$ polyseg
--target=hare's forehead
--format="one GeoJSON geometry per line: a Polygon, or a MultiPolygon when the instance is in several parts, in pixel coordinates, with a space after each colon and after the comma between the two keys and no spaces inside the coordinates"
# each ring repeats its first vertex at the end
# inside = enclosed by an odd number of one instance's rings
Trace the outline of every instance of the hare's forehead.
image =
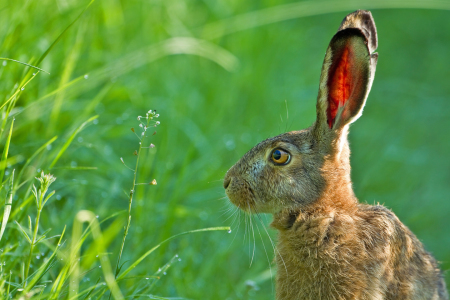
{"type": "Polygon", "coordinates": [[[267,139],[261,142],[255,146],[248,152],[243,156],[244,160],[248,162],[252,162],[255,164],[261,164],[261,159],[263,159],[269,155],[273,149],[282,148],[291,152],[297,152],[299,153],[304,152],[304,149],[309,149],[310,145],[309,133],[306,129],[302,131],[296,131],[284,133],[280,135],[267,139]]]}
{"type": "MultiPolygon", "coordinates": [[[[289,147],[291,146],[298,149],[300,152],[305,146],[310,144],[310,138],[309,140],[310,133],[306,129],[301,131],[295,131],[284,133],[274,137],[265,140],[260,143],[253,148],[262,151],[267,150],[271,150],[276,148],[285,146],[289,147]]],[[[285,149],[288,150],[290,149],[285,149]]]]}

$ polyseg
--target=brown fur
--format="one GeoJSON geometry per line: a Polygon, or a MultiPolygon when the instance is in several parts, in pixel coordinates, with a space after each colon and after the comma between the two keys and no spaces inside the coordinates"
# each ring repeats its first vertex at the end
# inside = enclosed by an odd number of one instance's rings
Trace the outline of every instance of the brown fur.
{"type": "Polygon", "coordinates": [[[372,83],[378,55],[372,52],[377,48],[376,28],[369,11],[356,11],[345,18],[337,34],[333,38],[327,51],[322,72],[317,105],[317,121],[309,129],[286,133],[262,142],[249,151],[228,171],[224,181],[226,192],[232,203],[250,213],[271,213],[275,216],[271,226],[279,231],[276,260],[277,264],[276,295],[277,300],[314,299],[448,299],[444,280],[436,262],[410,230],[386,207],[360,204],[354,194],[350,177],[350,152],[347,139],[348,128],[361,114],[372,83]],[[330,121],[329,112],[330,99],[342,86],[329,81],[340,76],[333,73],[342,61],[340,56],[346,48],[352,53],[349,70],[352,93],[339,104],[335,120],[330,121]],[[271,160],[272,151],[278,148],[287,151],[292,158],[286,165],[278,165],[271,160]]]}

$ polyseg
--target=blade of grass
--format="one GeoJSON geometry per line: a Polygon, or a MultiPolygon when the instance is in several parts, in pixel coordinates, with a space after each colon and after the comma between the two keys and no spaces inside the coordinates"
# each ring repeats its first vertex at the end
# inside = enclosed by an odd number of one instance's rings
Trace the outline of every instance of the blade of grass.
{"type": "Polygon", "coordinates": [[[20,92],[24,90],[24,89],[28,84],[30,82],[36,77],[39,72],[38,70],[28,81],[26,81],[23,85],[19,85],[19,86],[14,94],[5,102],[0,106],[0,110],[7,104],[13,100],[20,92]]]}
{"type": "Polygon", "coordinates": [[[10,181],[10,187],[9,191],[5,200],[5,206],[4,211],[1,228],[0,235],[0,242],[1,240],[3,235],[8,221],[9,216],[11,211],[13,194],[14,188],[13,189],[14,179],[14,174],[15,170],[13,170],[10,181]]]}
{"type": "MultiPolygon", "coordinates": [[[[103,244],[106,249],[117,237],[123,226],[123,218],[118,218],[102,233],[103,239],[103,244]]],[[[96,259],[96,255],[100,255],[101,254],[96,252],[96,246],[94,242],[86,249],[84,257],[82,264],[82,269],[86,269],[91,266],[95,259],[96,259]]]]}
{"type": "Polygon", "coordinates": [[[96,170],[99,168],[95,167],[82,166],[72,167],[68,166],[66,167],[55,167],[51,169],[55,170],[59,169],[62,170],[96,170]]]}
{"type": "Polygon", "coordinates": [[[85,74],[74,79],[62,86],[61,86],[54,90],[46,94],[40,98],[26,106],[25,109],[28,109],[40,104],[43,101],[50,98],[52,96],[79,83],[81,81],[85,78],[85,74]]]}
{"type": "Polygon", "coordinates": [[[230,227],[212,227],[210,228],[206,228],[188,231],[174,235],[163,241],[148,251],[138,259],[128,268],[119,276],[118,275],[117,280],[121,280],[144,259],[163,244],[171,240],[180,236],[181,236],[194,233],[212,231],[230,231],[230,227]]]}
{"type": "Polygon", "coordinates": [[[114,62],[90,72],[89,76],[89,80],[81,80],[86,77],[84,75],[76,78],[48,94],[33,102],[26,106],[24,110],[29,109],[47,99],[51,96],[65,89],[67,97],[72,97],[82,91],[86,91],[91,89],[111,78],[123,75],[135,69],[162,58],[172,55],[179,55],[183,54],[199,56],[214,62],[229,72],[233,72],[237,70],[239,66],[239,61],[235,55],[223,48],[208,41],[189,37],[175,37],[130,53],[119,59],[114,62]]]}
{"type": "Polygon", "coordinates": [[[79,251],[78,242],[81,236],[82,224],[86,222],[93,223],[91,227],[90,226],[96,247],[96,251],[100,256],[100,261],[105,280],[112,294],[115,299],[124,299],[124,298],[118,286],[113,274],[110,262],[107,255],[105,254],[106,250],[104,243],[104,238],[100,229],[100,225],[95,215],[91,211],[83,210],[76,215],[73,227],[71,255],[71,263],[74,267],[74,270],[71,275],[69,293],[69,298],[73,297],[78,292],[79,284],[79,262],[78,264],[79,251]]]}
{"type": "Polygon", "coordinates": [[[79,126],[72,134],[67,140],[62,147],[52,162],[49,167],[49,169],[52,169],[53,167],[67,149],[77,134],[90,122],[98,118],[98,115],[97,115],[90,118],[79,126]]]}
{"type": "Polygon", "coordinates": [[[391,9],[396,8],[419,9],[429,9],[450,10],[450,2],[439,0],[379,0],[375,1],[367,0],[339,1],[329,0],[327,1],[305,1],[280,5],[251,12],[239,15],[208,24],[202,28],[202,37],[205,39],[216,39],[226,35],[252,28],[292,19],[344,11],[355,10],[355,7],[362,9],[391,9]]]}
{"type": "Polygon", "coordinates": [[[0,191],[3,187],[3,183],[2,185],[4,174],[4,172],[7,164],[2,162],[6,162],[8,155],[10,143],[12,135],[13,128],[15,119],[13,119],[11,123],[9,134],[6,141],[2,155],[0,163],[0,182],[1,186],[0,187],[0,191]]]}
{"type": "MultiPolygon", "coordinates": [[[[75,43],[71,46],[69,55],[67,57],[63,65],[64,66],[60,80],[59,87],[63,86],[68,83],[76,65],[84,39],[86,26],[81,23],[78,30],[75,43]]],[[[54,99],[53,105],[50,116],[49,123],[47,126],[47,134],[50,135],[54,130],[57,125],[57,122],[60,116],[61,106],[63,105],[63,101],[67,101],[68,97],[65,97],[65,89],[62,89],[56,96],[54,99]]]]}
{"type": "Polygon", "coordinates": [[[14,62],[30,67],[46,73],[49,74],[50,74],[50,73],[42,69],[37,67],[30,64],[25,63],[20,61],[8,58],[4,58],[0,57],[0,60],[10,61],[14,62]]]}
{"type": "Polygon", "coordinates": [[[66,264],[62,269],[58,275],[52,286],[51,291],[51,295],[50,299],[57,299],[61,293],[62,288],[66,279],[67,275],[69,271],[69,264],[66,264]]]}
{"type": "MultiPolygon", "coordinates": [[[[88,4],[76,18],[63,30],[53,42],[42,55],[35,64],[38,65],[41,63],[53,48],[59,41],[66,32],[77,22],[86,11],[93,3],[96,0],[91,0],[88,4]]],[[[26,80],[27,76],[26,77],[25,75],[24,80],[26,80]]],[[[29,74],[31,72],[28,72],[28,76],[29,74]]]]}

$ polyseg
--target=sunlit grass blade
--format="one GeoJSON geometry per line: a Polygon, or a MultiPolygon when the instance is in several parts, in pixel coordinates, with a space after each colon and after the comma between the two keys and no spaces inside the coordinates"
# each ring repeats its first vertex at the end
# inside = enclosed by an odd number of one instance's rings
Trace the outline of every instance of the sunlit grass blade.
{"type": "Polygon", "coordinates": [[[354,10],[355,8],[364,9],[391,9],[395,8],[424,9],[431,9],[450,10],[450,2],[439,0],[379,0],[375,1],[367,0],[339,1],[329,0],[327,1],[303,1],[280,5],[251,12],[242,14],[222,20],[205,25],[202,30],[202,37],[206,39],[213,39],[244,30],[282,21],[298,18],[354,10]]]}
{"type": "Polygon", "coordinates": [[[5,202],[4,212],[1,224],[0,237],[0,242],[2,238],[6,227],[11,210],[12,204],[13,195],[14,187],[14,174],[15,170],[14,169],[11,175],[10,182],[9,191],[6,197],[5,202]]]}
{"type": "Polygon", "coordinates": [[[79,212],[78,212],[75,218],[73,229],[71,253],[70,259],[74,269],[71,275],[69,293],[69,298],[74,296],[78,292],[79,284],[79,261],[78,263],[79,251],[78,242],[81,236],[82,224],[86,222],[93,223],[91,227],[90,226],[96,247],[97,253],[100,253],[100,261],[105,280],[112,294],[115,299],[124,299],[115,279],[108,257],[105,253],[106,248],[104,243],[104,239],[100,229],[100,225],[95,215],[89,211],[84,210],[79,212]]]}
{"type": "Polygon", "coordinates": [[[10,272],[9,279],[8,283],[7,284],[6,296],[9,297],[10,295],[10,287],[12,272],[10,272]]]}
{"type": "Polygon", "coordinates": [[[223,48],[212,43],[201,39],[186,37],[174,37],[126,55],[117,61],[99,69],[91,72],[90,81],[95,80],[104,79],[113,76],[119,76],[139,67],[164,57],[171,55],[187,54],[200,56],[216,63],[228,71],[235,71],[239,65],[238,59],[231,53],[223,48]]]}
{"type": "Polygon", "coordinates": [[[120,276],[118,276],[117,280],[121,280],[143,260],[154,251],[160,247],[163,244],[177,237],[193,233],[212,231],[231,231],[230,227],[210,227],[212,228],[208,228],[193,230],[177,234],[168,238],[157,245],[148,251],[134,262],[131,266],[124,271],[122,273],[120,276]]]}
{"type": "Polygon", "coordinates": [[[50,73],[40,68],[27,63],[26,63],[16,60],[8,58],[1,58],[0,56],[0,60],[10,61],[14,62],[30,67],[46,73],[49,74],[50,74],[50,73]]]}
{"type": "MultiPolygon", "coordinates": [[[[118,218],[103,232],[102,236],[103,238],[102,243],[104,244],[104,248],[107,248],[117,237],[123,226],[123,218],[118,218]]],[[[97,251],[95,242],[86,249],[84,258],[81,265],[83,269],[87,269],[95,260],[97,255],[101,255],[97,251]]]]}
{"type": "Polygon", "coordinates": [[[90,122],[91,122],[99,117],[97,115],[90,118],[86,121],[81,124],[71,135],[64,144],[52,162],[49,167],[50,170],[56,163],[67,149],[77,134],[90,122]]]}
{"type": "Polygon", "coordinates": [[[14,99],[16,99],[16,96],[22,91],[23,91],[28,84],[30,82],[38,75],[39,71],[38,71],[28,80],[23,84],[18,87],[16,91],[17,92],[14,92],[12,96],[0,106],[0,110],[4,107],[14,99]]]}
{"type": "Polygon", "coordinates": [[[145,297],[149,299],[164,300],[171,300],[171,298],[167,298],[155,295],[149,294],[137,294],[133,296],[138,297],[145,297]]]}
{"type": "MultiPolygon", "coordinates": [[[[88,4],[76,18],[63,30],[53,42],[42,55],[37,61],[35,64],[38,65],[42,62],[53,48],[59,41],[70,28],[77,22],[86,11],[92,4],[95,0],[91,0],[88,4]]],[[[23,78],[26,79],[26,78],[27,77],[23,78]]]]}
{"type": "MultiPolygon", "coordinates": [[[[63,86],[70,81],[70,78],[74,71],[76,66],[76,63],[80,54],[80,49],[83,44],[83,40],[87,25],[80,23],[75,43],[70,49],[70,53],[66,58],[64,64],[63,70],[60,79],[59,87],[63,86]]],[[[57,93],[53,101],[52,109],[50,115],[49,123],[47,127],[47,134],[51,134],[55,129],[57,125],[58,120],[61,114],[60,113],[63,101],[67,101],[68,97],[65,97],[65,89],[63,89],[58,93],[57,93]]]]}
{"type": "Polygon", "coordinates": [[[0,163],[0,182],[1,186],[0,187],[0,191],[3,187],[2,183],[3,181],[4,173],[6,166],[6,162],[8,155],[10,143],[11,140],[14,123],[15,120],[13,119],[11,123],[10,130],[4,147],[0,163]]]}
{"type": "Polygon", "coordinates": [[[51,169],[56,170],[96,170],[99,168],[95,167],[84,166],[80,166],[74,167],[69,166],[65,167],[55,167],[51,169]]]}
{"type": "MultiPolygon", "coordinates": [[[[82,91],[87,91],[112,78],[121,76],[133,70],[164,57],[172,55],[195,55],[213,61],[226,70],[230,72],[236,71],[239,67],[239,61],[237,57],[225,49],[215,44],[205,40],[188,37],[174,37],[158,43],[133,52],[126,55],[112,63],[97,69],[89,73],[89,80],[84,80],[85,75],[76,78],[59,87],[55,90],[45,95],[24,108],[26,110],[31,108],[54,95],[65,90],[65,94],[68,98],[82,91]]],[[[101,100],[100,97],[92,101],[101,100]]]]}
{"type": "Polygon", "coordinates": [[[34,107],[40,105],[42,101],[46,100],[60,92],[73,86],[74,86],[85,78],[84,75],[71,80],[67,83],[62,86],[60,86],[56,89],[48,93],[34,101],[25,107],[25,109],[29,109],[34,107]]]}
{"type": "Polygon", "coordinates": [[[68,273],[70,268],[69,264],[66,264],[62,269],[55,280],[52,286],[51,291],[51,295],[52,295],[50,299],[57,299],[61,292],[68,273]]]}

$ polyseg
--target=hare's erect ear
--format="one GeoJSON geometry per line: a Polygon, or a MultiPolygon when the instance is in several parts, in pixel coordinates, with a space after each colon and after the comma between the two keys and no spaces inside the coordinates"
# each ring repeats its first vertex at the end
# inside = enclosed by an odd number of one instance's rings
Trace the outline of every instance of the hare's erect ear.
{"type": "Polygon", "coordinates": [[[378,54],[373,52],[377,47],[377,36],[375,24],[370,12],[359,10],[348,15],[343,21],[338,31],[332,39],[327,50],[322,69],[319,92],[317,103],[317,114],[316,129],[320,135],[327,131],[340,129],[346,125],[353,122],[361,115],[366,99],[371,87],[375,72],[378,54]]]}

